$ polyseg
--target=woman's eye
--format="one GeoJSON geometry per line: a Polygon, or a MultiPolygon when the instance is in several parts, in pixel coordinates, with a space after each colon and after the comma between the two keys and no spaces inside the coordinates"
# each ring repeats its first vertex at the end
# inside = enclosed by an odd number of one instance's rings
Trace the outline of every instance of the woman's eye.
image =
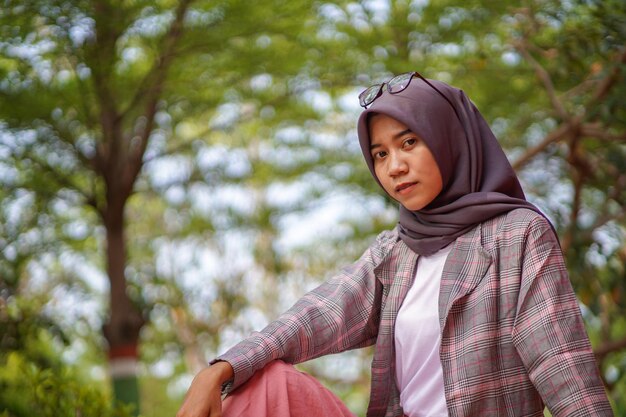
{"type": "Polygon", "coordinates": [[[386,152],[384,151],[379,151],[374,154],[374,158],[377,159],[381,159],[385,157],[386,156],[386,152]]]}
{"type": "Polygon", "coordinates": [[[417,143],[417,139],[413,138],[408,138],[410,139],[406,139],[404,142],[405,147],[412,146],[416,144],[417,143]]]}

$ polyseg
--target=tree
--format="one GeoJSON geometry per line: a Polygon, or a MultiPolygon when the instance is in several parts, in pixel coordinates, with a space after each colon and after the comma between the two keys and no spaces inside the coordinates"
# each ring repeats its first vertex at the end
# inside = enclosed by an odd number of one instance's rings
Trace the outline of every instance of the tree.
{"type": "MultiPolygon", "coordinates": [[[[12,189],[41,197],[44,205],[58,199],[95,215],[90,220],[102,226],[105,258],[104,265],[110,286],[108,317],[103,329],[111,362],[116,398],[137,405],[136,361],[140,332],[146,322],[147,307],[129,293],[127,215],[145,164],[163,155],[192,150],[192,140],[211,131],[211,126],[186,137],[183,120],[209,118],[218,112],[218,105],[226,96],[253,95],[250,84],[255,76],[271,73],[275,85],[286,86],[288,78],[297,74],[306,62],[306,30],[314,30],[315,8],[307,2],[262,1],[251,4],[240,0],[216,2],[184,0],[172,1],[38,0],[26,3],[6,1],[2,13],[2,75],[0,117],[4,122],[3,151],[19,163],[19,174],[8,182],[12,189]]],[[[290,91],[286,88],[270,94],[270,98],[283,102],[290,91]]]]}

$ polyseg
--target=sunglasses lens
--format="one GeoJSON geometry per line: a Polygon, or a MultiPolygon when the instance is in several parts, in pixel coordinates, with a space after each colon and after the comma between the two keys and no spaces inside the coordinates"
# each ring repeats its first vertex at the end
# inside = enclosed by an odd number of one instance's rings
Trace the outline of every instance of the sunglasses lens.
{"type": "Polygon", "coordinates": [[[373,102],[379,95],[381,90],[382,84],[378,84],[370,87],[362,92],[359,96],[360,106],[365,107],[373,102]]]}
{"type": "Polygon", "coordinates": [[[393,94],[398,93],[406,89],[410,82],[414,74],[413,72],[401,74],[391,79],[388,83],[388,88],[389,92],[393,94]]]}

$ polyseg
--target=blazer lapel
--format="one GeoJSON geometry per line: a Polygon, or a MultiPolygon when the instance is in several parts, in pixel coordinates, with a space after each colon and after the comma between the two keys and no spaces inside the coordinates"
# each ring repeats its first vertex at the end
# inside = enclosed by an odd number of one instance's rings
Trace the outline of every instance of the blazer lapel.
{"type": "Polygon", "coordinates": [[[412,251],[403,241],[399,241],[395,246],[386,262],[381,263],[376,269],[375,274],[383,286],[383,300],[382,311],[387,310],[397,312],[413,282],[419,255],[412,251]]]}
{"type": "Polygon", "coordinates": [[[492,257],[484,248],[481,243],[482,237],[482,225],[478,226],[461,236],[455,241],[454,246],[447,259],[443,269],[439,300],[439,313],[440,327],[443,331],[447,318],[449,312],[455,302],[469,293],[477,286],[485,275],[492,262],[492,257]]]}
{"type": "Polygon", "coordinates": [[[381,316],[377,341],[372,366],[372,377],[370,405],[368,415],[375,415],[379,412],[384,412],[388,406],[395,406],[399,404],[389,404],[390,397],[398,399],[399,395],[395,381],[395,348],[394,331],[397,314],[402,303],[413,282],[418,256],[400,240],[395,246],[387,259],[376,268],[375,274],[383,286],[383,296],[381,308],[381,316]]]}

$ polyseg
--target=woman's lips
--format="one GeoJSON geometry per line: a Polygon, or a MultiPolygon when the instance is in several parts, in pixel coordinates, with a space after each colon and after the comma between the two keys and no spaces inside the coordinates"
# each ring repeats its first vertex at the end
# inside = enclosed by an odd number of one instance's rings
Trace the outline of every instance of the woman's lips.
{"type": "Polygon", "coordinates": [[[403,195],[404,194],[410,193],[417,184],[416,182],[407,182],[401,184],[396,187],[395,191],[399,194],[403,195]]]}

